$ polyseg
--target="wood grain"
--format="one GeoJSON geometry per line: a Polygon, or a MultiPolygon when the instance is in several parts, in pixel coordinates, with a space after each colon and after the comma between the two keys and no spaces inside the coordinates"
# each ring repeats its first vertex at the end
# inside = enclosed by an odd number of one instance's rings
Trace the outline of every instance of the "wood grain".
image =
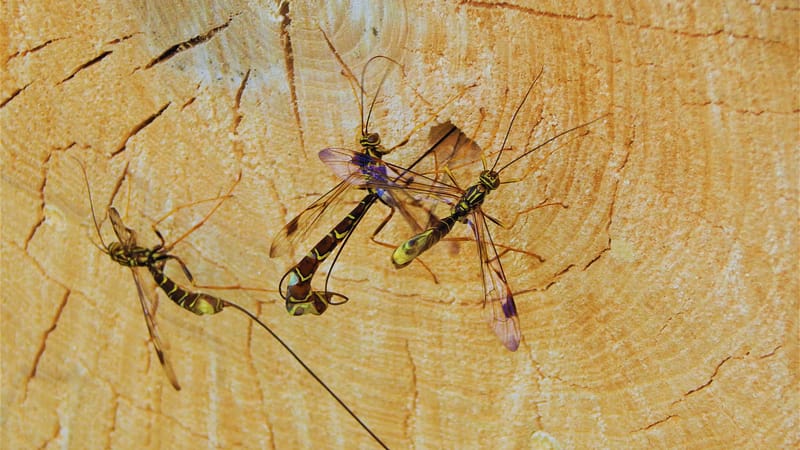
{"type": "MultiPolygon", "coordinates": [[[[274,232],[337,182],[315,155],[324,147],[356,148],[360,109],[341,63],[358,75],[371,55],[387,55],[403,63],[388,76],[370,124],[392,146],[449,99],[476,83],[435,118],[436,124],[450,120],[488,152],[497,151],[514,110],[536,72],[545,70],[510,134],[511,154],[606,112],[612,114],[584,135],[512,167],[505,176],[523,181],[503,186],[487,200],[486,211],[510,224],[512,229],[493,228],[509,281],[516,294],[524,341],[517,353],[506,352],[482,320],[478,261],[471,241],[442,243],[424,256],[437,281],[419,263],[397,272],[389,264],[390,250],[368,240],[386,210],[376,205],[337,262],[331,286],[352,299],[319,317],[289,318],[276,294],[231,291],[222,295],[259,313],[391,448],[736,448],[796,448],[800,442],[798,418],[798,4],[794,1],[745,3],[455,2],[294,2],[287,5],[234,1],[135,2],[6,2],[0,111],[2,152],[2,448],[145,448],[374,448],[376,444],[271,338],[234,311],[199,319],[162,298],[158,314],[183,391],[172,390],[151,348],[130,274],[94,248],[89,203],[76,158],[85,162],[98,211],[113,203],[148,245],[158,241],[149,226],[174,207],[223,193],[243,173],[234,194],[208,222],[175,248],[201,283],[275,288],[281,276],[326,230],[283,259],[266,256],[274,232]]],[[[201,205],[175,214],[159,226],[169,242],[208,211],[201,205]]],[[[406,165],[427,147],[428,125],[386,160],[406,165]]],[[[481,162],[465,161],[454,171],[461,185],[472,182],[481,162]]],[[[379,238],[396,245],[408,232],[395,220],[379,238]]],[[[374,90],[383,73],[369,71],[363,83],[374,90]]]]}

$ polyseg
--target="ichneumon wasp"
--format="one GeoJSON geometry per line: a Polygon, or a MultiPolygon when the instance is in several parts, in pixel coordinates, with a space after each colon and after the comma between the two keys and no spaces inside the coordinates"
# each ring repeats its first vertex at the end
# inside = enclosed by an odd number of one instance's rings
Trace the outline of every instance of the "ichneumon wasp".
{"type": "MultiPolygon", "coordinates": [[[[422,230],[406,208],[391,192],[381,189],[367,189],[367,193],[359,203],[294,266],[286,272],[279,282],[279,291],[286,304],[287,311],[292,315],[321,314],[331,305],[340,305],[348,300],[347,296],[327,290],[332,269],[347,241],[370,207],[378,201],[389,207],[390,211],[372,235],[373,240],[397,210],[417,232],[422,230]],[[335,250],[336,254],[326,276],[324,291],[312,289],[312,279],[317,269],[335,250]]],[[[371,116],[381,88],[388,74],[387,70],[376,90],[365,116],[363,83],[369,63],[382,59],[402,67],[397,61],[384,56],[371,57],[362,69],[361,82],[358,86],[361,126],[359,142],[363,155],[368,156],[370,163],[361,168],[368,171],[380,171],[382,157],[407,142],[412,134],[433,120],[439,112],[459,96],[451,98],[425,121],[417,126],[398,144],[390,148],[383,147],[379,134],[369,130],[371,116]]],[[[270,250],[270,257],[277,257],[287,252],[290,245],[306,236],[330,206],[338,203],[354,184],[343,181],[323,195],[283,227],[273,240],[270,250]]],[[[358,85],[349,69],[342,63],[349,80],[358,85]]],[[[327,35],[323,34],[333,54],[338,55],[327,35]]],[[[411,167],[417,164],[422,158],[421,156],[411,167]]]]}
{"type": "Polygon", "coordinates": [[[557,134],[528,150],[497,170],[497,166],[515,120],[542,72],[540,71],[528,88],[522,100],[514,112],[493,165],[488,169],[484,160],[484,170],[480,173],[478,182],[464,190],[458,187],[453,177],[448,173],[454,186],[449,185],[391,164],[381,162],[388,172],[377,175],[363,171],[364,165],[373,163],[370,156],[336,149],[326,149],[320,152],[320,158],[341,178],[359,187],[377,190],[404,191],[420,199],[425,196],[429,201],[445,203],[451,207],[450,214],[442,219],[437,219],[431,227],[415,235],[398,246],[392,254],[392,262],[396,268],[404,267],[447,235],[457,222],[469,224],[478,247],[484,291],[483,307],[490,326],[506,347],[513,352],[518,348],[521,338],[519,319],[511,290],[505,276],[500,259],[488,226],[488,221],[503,226],[500,222],[482,211],[482,207],[487,195],[501,185],[512,181],[501,182],[499,176],[502,171],[539,149],[566,135],[600,120],[605,115],[557,134]]]}
{"type": "Polygon", "coordinates": [[[159,331],[155,313],[157,302],[144,287],[142,270],[147,268],[156,283],[170,299],[182,308],[198,315],[214,315],[229,307],[238,310],[270,334],[346,411],[382,448],[388,448],[380,439],[300,357],[273,330],[247,309],[237,304],[212,295],[191,290],[180,285],[166,275],[164,269],[166,262],[172,260],[177,263],[188,280],[194,285],[194,278],[185,263],[178,256],[169,253],[175,245],[203,225],[232,193],[241,178],[241,172],[226,194],[211,199],[203,200],[176,208],[173,211],[207,201],[216,201],[214,207],[197,223],[175,241],[167,245],[162,234],[153,225],[153,230],[160,242],[152,248],[138,245],[136,232],[124,224],[120,215],[116,208],[109,206],[107,212],[117,241],[106,244],[102,236],[93,201],[87,173],[82,163],[76,159],[82,170],[90,203],[92,218],[95,230],[100,241],[99,245],[95,244],[102,252],[108,254],[112,260],[123,266],[130,268],[149,334],[160,363],[173,387],[177,390],[181,388],[159,331]]]}

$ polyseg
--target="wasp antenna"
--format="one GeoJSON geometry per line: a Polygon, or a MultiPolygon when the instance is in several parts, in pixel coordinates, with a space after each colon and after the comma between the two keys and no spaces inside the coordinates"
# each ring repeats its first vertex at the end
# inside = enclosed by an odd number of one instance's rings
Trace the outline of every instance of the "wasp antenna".
{"type": "Polygon", "coordinates": [[[502,171],[519,160],[539,149],[549,144],[559,138],[572,132],[590,125],[608,116],[611,113],[606,113],[592,120],[563,131],[555,135],[529,150],[520,155],[502,167],[497,171],[498,173],[502,171]]]}
{"type": "Polygon", "coordinates": [[[362,69],[361,80],[361,95],[362,125],[362,131],[363,135],[368,135],[368,127],[375,103],[382,87],[388,75],[389,71],[388,69],[384,72],[383,76],[376,90],[371,102],[367,114],[365,121],[363,113],[364,105],[364,95],[365,91],[364,87],[366,72],[370,63],[378,59],[384,59],[397,65],[402,68],[401,64],[395,60],[389,57],[381,55],[376,55],[369,59],[362,69]]]}
{"type": "Polygon", "coordinates": [[[382,448],[388,448],[385,444],[347,405],[313,370],[302,360],[288,344],[284,341],[268,326],[252,313],[248,310],[234,303],[223,300],[224,307],[232,307],[238,310],[247,316],[266,331],[302,366],[304,370],[316,380],[345,410],[382,448]]]}
{"type": "Polygon", "coordinates": [[[79,166],[82,172],[85,184],[89,198],[90,202],[90,208],[95,229],[99,239],[103,247],[98,246],[94,241],[90,241],[98,248],[105,253],[107,253],[107,247],[103,239],[100,231],[100,227],[96,217],[96,214],[93,203],[93,199],[86,169],[83,163],[79,159],[75,157],[70,155],[71,158],[74,159],[79,166]]]}
{"type": "Polygon", "coordinates": [[[502,153],[502,149],[505,148],[511,130],[519,112],[526,101],[531,91],[534,86],[543,73],[544,67],[543,67],[531,83],[522,100],[516,109],[511,119],[506,133],[502,142],[501,149],[491,169],[493,171],[498,163],[502,153]]]}

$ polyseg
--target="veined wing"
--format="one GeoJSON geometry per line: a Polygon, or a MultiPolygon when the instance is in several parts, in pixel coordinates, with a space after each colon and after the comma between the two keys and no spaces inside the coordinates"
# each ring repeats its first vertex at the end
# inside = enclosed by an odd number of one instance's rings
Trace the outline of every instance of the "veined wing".
{"type": "Polygon", "coordinates": [[[469,223],[475,235],[480,261],[485,297],[483,307],[485,316],[491,328],[509,350],[514,351],[518,348],[521,338],[520,326],[515,304],[498,255],[489,231],[485,217],[481,211],[475,211],[469,223]]]}
{"type": "Polygon", "coordinates": [[[383,190],[394,191],[401,190],[416,199],[431,197],[451,205],[457,202],[463,193],[460,189],[443,183],[413,171],[364,154],[345,149],[327,148],[319,152],[320,159],[338,176],[345,182],[360,188],[369,188],[379,191],[383,190]]]}
{"type": "Polygon", "coordinates": [[[336,204],[341,195],[351,188],[352,184],[346,182],[342,182],[320,197],[283,227],[275,236],[271,244],[269,256],[272,258],[287,254],[295,242],[305,239],[330,205],[336,204]]]}
{"type": "Polygon", "coordinates": [[[145,293],[142,284],[141,277],[139,273],[140,267],[131,267],[132,274],[137,288],[137,292],[151,339],[160,362],[167,376],[173,387],[177,390],[181,389],[176,376],[166,352],[168,348],[161,339],[158,329],[152,302],[145,293]]]}
{"type": "Polygon", "coordinates": [[[124,248],[129,249],[135,247],[137,240],[135,231],[125,226],[118,212],[114,207],[109,207],[108,212],[109,218],[112,224],[113,229],[120,243],[124,248]]]}

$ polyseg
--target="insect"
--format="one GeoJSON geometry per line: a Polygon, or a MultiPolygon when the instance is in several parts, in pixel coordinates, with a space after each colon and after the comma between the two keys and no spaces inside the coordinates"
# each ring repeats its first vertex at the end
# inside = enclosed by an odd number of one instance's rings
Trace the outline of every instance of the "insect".
{"type": "Polygon", "coordinates": [[[320,158],[341,178],[361,188],[392,191],[401,190],[445,203],[451,207],[450,214],[396,247],[392,255],[392,262],[396,268],[404,267],[447,235],[457,222],[469,224],[478,248],[484,291],[484,311],[491,328],[509,350],[514,351],[518,348],[521,339],[520,324],[512,293],[504,273],[498,252],[493,242],[487,221],[503,226],[499,221],[483,212],[482,207],[487,195],[501,185],[512,181],[500,182],[500,173],[508,167],[559,138],[591,124],[605,116],[601,117],[559,133],[523,153],[497,170],[497,166],[515,120],[542,72],[540,72],[532,82],[512,117],[499,151],[491,168],[487,168],[484,160],[484,167],[476,183],[464,190],[458,187],[453,177],[448,173],[455,187],[388,163],[379,163],[387,169],[381,173],[364,171],[363,166],[377,162],[370,160],[372,156],[334,149],[326,149],[320,152],[320,158]]]}
{"type": "Polygon", "coordinates": [[[167,245],[161,233],[154,226],[153,230],[160,241],[155,247],[143,247],[138,244],[136,232],[124,224],[118,211],[113,206],[108,208],[107,213],[117,241],[106,244],[103,240],[96,214],[86,171],[82,164],[78,161],[84,176],[95,230],[100,241],[99,249],[110,256],[113,261],[130,268],[149,334],[160,363],[173,387],[177,390],[182,389],[169,358],[156,321],[155,309],[157,304],[143,287],[143,269],[147,269],[157,284],[169,298],[179,306],[197,315],[208,315],[217,314],[227,308],[238,310],[270,334],[347,412],[377,442],[384,448],[388,448],[378,437],[346,404],[273,330],[247,309],[237,304],[212,295],[200,292],[195,292],[180,285],[166,275],[164,269],[166,262],[172,260],[177,263],[189,281],[194,283],[194,278],[185,263],[177,256],[169,253],[175,245],[202,225],[218,208],[224,199],[228,198],[239,181],[239,177],[226,195],[219,197],[215,206],[200,221],[177,240],[167,245]]]}
{"type": "MultiPolygon", "coordinates": [[[[422,229],[403,205],[390,192],[380,189],[367,189],[367,193],[359,203],[293,267],[286,272],[279,282],[279,292],[286,302],[286,308],[289,313],[297,316],[307,314],[321,315],[329,306],[344,304],[348,299],[345,295],[327,290],[332,269],[347,241],[370,207],[378,201],[388,206],[390,210],[388,214],[372,234],[373,239],[392,217],[395,211],[399,211],[417,232],[422,229]],[[324,290],[320,291],[313,289],[311,285],[312,279],[318,268],[336,250],[336,254],[326,277],[324,290]]],[[[329,207],[341,201],[344,193],[352,187],[351,183],[341,182],[310,205],[296,217],[286,224],[273,240],[270,250],[270,257],[276,257],[286,252],[292,243],[306,236],[329,207]]],[[[370,120],[376,100],[386,76],[387,70],[376,91],[365,117],[364,110],[364,88],[360,87],[361,134],[359,141],[362,150],[361,154],[368,156],[369,166],[363,170],[379,170],[381,158],[395,149],[405,144],[413,133],[434,119],[439,112],[459,96],[451,98],[424,122],[418,125],[398,144],[388,149],[382,145],[380,135],[369,130],[370,120]]],[[[363,68],[361,76],[362,86],[367,68],[371,62],[382,59],[398,65],[396,61],[384,56],[376,56],[369,59],[363,68]]],[[[329,46],[334,54],[337,54],[330,40],[325,36],[329,46]]],[[[421,156],[411,167],[421,161],[421,156]]]]}

